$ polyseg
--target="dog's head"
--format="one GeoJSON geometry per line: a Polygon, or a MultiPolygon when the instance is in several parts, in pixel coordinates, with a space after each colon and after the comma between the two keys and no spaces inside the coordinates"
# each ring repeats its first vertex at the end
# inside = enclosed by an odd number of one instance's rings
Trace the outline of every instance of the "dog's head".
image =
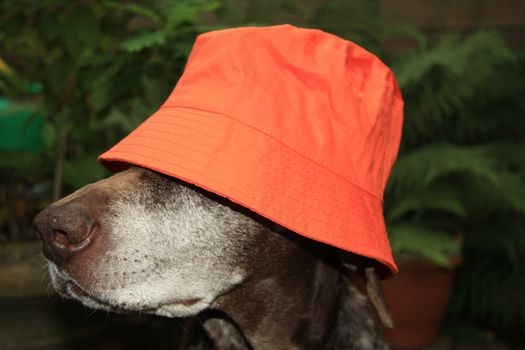
{"type": "Polygon", "coordinates": [[[256,265],[251,261],[265,245],[268,237],[266,227],[238,211],[219,197],[177,180],[145,169],[135,167],[85,187],[45,209],[34,220],[35,230],[43,241],[44,255],[48,258],[50,274],[55,288],[64,296],[78,300],[93,308],[118,311],[139,311],[174,317],[193,315],[206,308],[219,296],[229,291],[249,276],[256,265]]]}

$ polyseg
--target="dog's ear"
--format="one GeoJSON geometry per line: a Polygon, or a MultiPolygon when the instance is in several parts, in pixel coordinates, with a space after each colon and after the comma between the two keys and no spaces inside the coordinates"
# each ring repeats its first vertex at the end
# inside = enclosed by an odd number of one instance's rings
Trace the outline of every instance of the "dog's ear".
{"type": "Polygon", "coordinates": [[[379,318],[384,327],[390,329],[394,328],[394,323],[385,300],[381,285],[381,281],[377,270],[373,263],[370,259],[342,252],[340,254],[342,265],[347,275],[352,280],[362,287],[362,281],[357,281],[351,276],[363,276],[365,280],[365,284],[366,292],[371,303],[374,307],[379,318]]]}
{"type": "Polygon", "coordinates": [[[375,308],[384,327],[391,329],[394,328],[394,323],[391,315],[388,309],[384,296],[379,276],[376,272],[375,267],[366,267],[364,271],[365,275],[366,283],[366,287],[368,296],[372,304],[375,308]]]}

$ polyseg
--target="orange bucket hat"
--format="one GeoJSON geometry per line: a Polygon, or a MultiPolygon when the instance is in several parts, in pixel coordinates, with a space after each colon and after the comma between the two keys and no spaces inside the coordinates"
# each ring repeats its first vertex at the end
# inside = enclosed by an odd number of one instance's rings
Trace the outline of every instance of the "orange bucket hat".
{"type": "Polygon", "coordinates": [[[382,209],[383,191],[399,147],[403,115],[402,97],[391,71],[374,55],[353,43],[319,30],[303,29],[288,25],[266,27],[248,27],[214,31],[198,36],[182,76],[167,100],[158,111],[111,149],[100,156],[99,160],[110,169],[117,171],[134,164],[178,178],[230,199],[301,235],[381,262],[393,272],[397,272],[386,233],[382,209]]]}

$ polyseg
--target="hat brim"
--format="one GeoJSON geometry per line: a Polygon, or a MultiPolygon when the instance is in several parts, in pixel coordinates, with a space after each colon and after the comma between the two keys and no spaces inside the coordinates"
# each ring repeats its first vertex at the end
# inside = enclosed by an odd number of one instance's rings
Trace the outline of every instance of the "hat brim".
{"type": "Polygon", "coordinates": [[[185,107],[168,107],[164,106],[115,146],[100,156],[99,161],[110,170],[119,171],[132,164],[147,168],[188,182],[227,198],[305,237],[379,261],[394,273],[398,270],[392,257],[384,222],[381,200],[375,196],[295,150],[284,142],[226,115],[185,107]]]}

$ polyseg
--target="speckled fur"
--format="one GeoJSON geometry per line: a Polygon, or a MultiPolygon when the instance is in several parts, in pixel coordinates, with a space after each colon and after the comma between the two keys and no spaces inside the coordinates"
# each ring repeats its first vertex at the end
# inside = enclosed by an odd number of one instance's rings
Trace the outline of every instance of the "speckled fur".
{"type": "Polygon", "coordinates": [[[41,213],[35,221],[51,257],[49,268],[54,286],[64,296],[78,300],[89,307],[115,311],[142,312],[171,317],[199,316],[217,349],[255,349],[259,350],[324,349],[388,349],[366,298],[349,283],[339,268],[334,249],[303,238],[225,199],[178,180],[140,168],[131,169],[86,187],[56,203],[41,213]],[[88,247],[65,259],[55,259],[47,237],[51,221],[68,220],[64,215],[73,206],[82,207],[82,213],[96,218],[97,224],[93,240],[88,247]]]}

